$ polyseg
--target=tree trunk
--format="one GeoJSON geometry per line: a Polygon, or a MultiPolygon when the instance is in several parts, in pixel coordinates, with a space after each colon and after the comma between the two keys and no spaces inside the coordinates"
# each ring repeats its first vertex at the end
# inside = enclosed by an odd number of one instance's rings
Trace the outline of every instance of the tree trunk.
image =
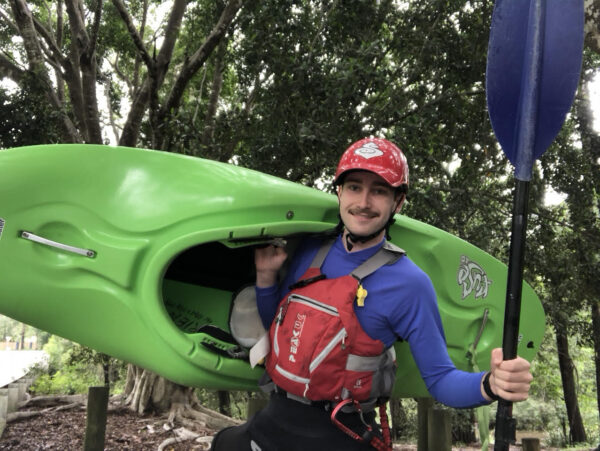
{"type": "Polygon", "coordinates": [[[599,414],[599,422],[600,420],[600,302],[595,302],[592,306],[592,328],[594,348],[595,373],[596,375],[596,388],[597,406],[599,414]]]}
{"type": "Polygon", "coordinates": [[[230,402],[231,404],[230,396],[228,391],[221,391],[221,390],[217,392],[218,396],[219,404],[219,412],[224,415],[229,416],[231,416],[231,409],[230,402]]]}
{"type": "Polygon", "coordinates": [[[23,323],[22,325],[20,339],[20,348],[18,349],[24,350],[25,348],[25,338],[26,328],[26,324],[23,323]]]}
{"type": "MultiPolygon", "coordinates": [[[[44,87],[46,93],[50,102],[61,114],[64,135],[63,139],[67,142],[80,142],[79,134],[69,117],[62,111],[63,109],[58,97],[52,86],[52,82],[47,72],[42,50],[34,22],[34,18],[27,4],[24,0],[11,0],[11,6],[13,15],[26,51],[28,62],[29,72],[34,75],[40,86],[44,87]]],[[[16,66],[14,66],[15,70],[22,71],[16,66]]]]}
{"type": "Polygon", "coordinates": [[[596,53],[600,53],[600,0],[587,0],[584,2],[585,6],[585,22],[584,26],[585,44],[586,46],[596,53]]]}
{"type": "Polygon", "coordinates": [[[128,368],[127,380],[125,389],[126,403],[129,409],[141,415],[147,412],[152,412],[158,414],[164,414],[170,412],[174,404],[191,405],[196,401],[195,395],[192,389],[171,382],[151,372],[130,364],[128,368]]]}
{"type": "Polygon", "coordinates": [[[214,127],[218,101],[220,96],[223,80],[224,60],[227,44],[227,40],[223,39],[219,44],[217,52],[215,55],[215,69],[213,78],[209,103],[205,117],[204,128],[201,143],[205,149],[209,147],[214,135],[214,127]]]}
{"type": "Polygon", "coordinates": [[[569,353],[567,336],[566,331],[561,325],[556,325],[556,336],[558,356],[565,401],[570,430],[570,443],[579,443],[586,442],[587,438],[579,408],[575,384],[574,365],[569,353]]]}
{"type": "Polygon", "coordinates": [[[451,424],[452,442],[455,443],[466,443],[464,444],[474,443],[476,439],[474,424],[475,424],[474,411],[471,409],[454,409],[452,412],[452,420],[451,424]]]}
{"type": "MultiPolygon", "coordinates": [[[[591,76],[584,72],[584,77],[580,87],[581,107],[576,109],[577,118],[580,124],[582,148],[590,154],[591,175],[592,179],[589,186],[596,187],[600,186],[600,137],[594,129],[594,113],[591,103],[591,76]]],[[[589,279],[593,281],[587,285],[590,293],[585,297],[590,298],[592,322],[592,339],[594,347],[594,356],[596,376],[596,391],[598,411],[600,416],[600,300],[600,290],[595,282],[600,265],[597,260],[592,257],[589,261],[588,269],[589,279]]],[[[582,225],[576,225],[578,229],[589,234],[591,239],[587,250],[591,256],[596,255],[600,252],[599,240],[595,237],[599,236],[600,231],[596,217],[591,217],[588,224],[582,225]]],[[[600,0],[594,0],[596,18],[600,17],[600,0]]],[[[600,31],[600,22],[595,22],[596,29],[600,31]]],[[[600,33],[598,33],[597,42],[600,42],[600,33]]]]}
{"type": "Polygon", "coordinates": [[[148,371],[130,364],[128,370],[125,392],[126,400],[125,402],[129,409],[140,414],[151,411],[158,414],[169,414],[169,421],[177,421],[187,428],[202,426],[216,430],[229,426],[240,424],[241,422],[215,411],[206,408],[200,405],[193,388],[181,386],[148,371]]]}
{"type": "Polygon", "coordinates": [[[393,398],[388,402],[390,403],[391,423],[391,434],[393,440],[397,440],[403,436],[405,431],[407,421],[406,420],[406,412],[402,404],[402,400],[399,398],[393,398]]]}

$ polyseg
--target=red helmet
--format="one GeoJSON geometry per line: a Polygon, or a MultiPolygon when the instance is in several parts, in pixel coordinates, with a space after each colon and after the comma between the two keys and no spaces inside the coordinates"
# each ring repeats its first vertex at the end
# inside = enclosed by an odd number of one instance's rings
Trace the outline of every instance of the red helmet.
{"type": "Polygon", "coordinates": [[[399,187],[403,185],[408,185],[408,164],[406,158],[400,149],[394,144],[387,140],[379,138],[364,138],[354,143],[346,149],[339,162],[335,175],[334,184],[340,184],[345,173],[352,170],[364,170],[372,172],[380,176],[389,184],[393,187],[399,187]]]}

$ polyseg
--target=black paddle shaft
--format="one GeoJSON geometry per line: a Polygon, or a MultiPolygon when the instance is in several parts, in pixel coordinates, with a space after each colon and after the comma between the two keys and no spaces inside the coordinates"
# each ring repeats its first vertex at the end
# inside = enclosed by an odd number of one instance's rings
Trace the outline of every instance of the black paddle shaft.
{"type": "MultiPolygon", "coordinates": [[[[511,242],[508,269],[507,289],[504,322],[503,345],[503,360],[510,360],[517,357],[517,349],[519,341],[519,329],[524,260],[528,210],[529,182],[516,179],[516,186],[514,196],[511,242]]],[[[514,443],[516,438],[515,421],[512,417],[512,402],[499,400],[496,420],[495,443],[494,451],[508,451],[510,443],[514,443]]]]}

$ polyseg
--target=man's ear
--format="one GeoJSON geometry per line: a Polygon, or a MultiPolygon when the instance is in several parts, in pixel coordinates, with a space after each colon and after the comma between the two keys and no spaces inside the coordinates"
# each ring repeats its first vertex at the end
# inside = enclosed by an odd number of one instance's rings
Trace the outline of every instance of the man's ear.
{"type": "Polygon", "coordinates": [[[396,207],[394,212],[395,214],[400,212],[401,209],[406,198],[406,195],[404,194],[400,194],[398,199],[395,201],[397,202],[396,207]]]}
{"type": "Polygon", "coordinates": [[[340,197],[342,188],[342,185],[337,185],[336,190],[337,196],[339,201],[340,197]]]}

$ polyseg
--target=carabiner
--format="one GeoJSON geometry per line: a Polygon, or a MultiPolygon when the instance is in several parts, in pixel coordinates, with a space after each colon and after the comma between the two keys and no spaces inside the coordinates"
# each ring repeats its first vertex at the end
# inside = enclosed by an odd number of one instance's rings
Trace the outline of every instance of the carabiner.
{"type": "Polygon", "coordinates": [[[340,429],[345,433],[354,439],[363,442],[370,442],[372,436],[373,428],[364,419],[362,410],[359,401],[349,398],[338,403],[331,413],[331,421],[340,429]],[[360,435],[353,431],[336,418],[339,411],[349,404],[353,404],[355,411],[359,414],[359,418],[366,428],[365,434],[360,435]]]}

